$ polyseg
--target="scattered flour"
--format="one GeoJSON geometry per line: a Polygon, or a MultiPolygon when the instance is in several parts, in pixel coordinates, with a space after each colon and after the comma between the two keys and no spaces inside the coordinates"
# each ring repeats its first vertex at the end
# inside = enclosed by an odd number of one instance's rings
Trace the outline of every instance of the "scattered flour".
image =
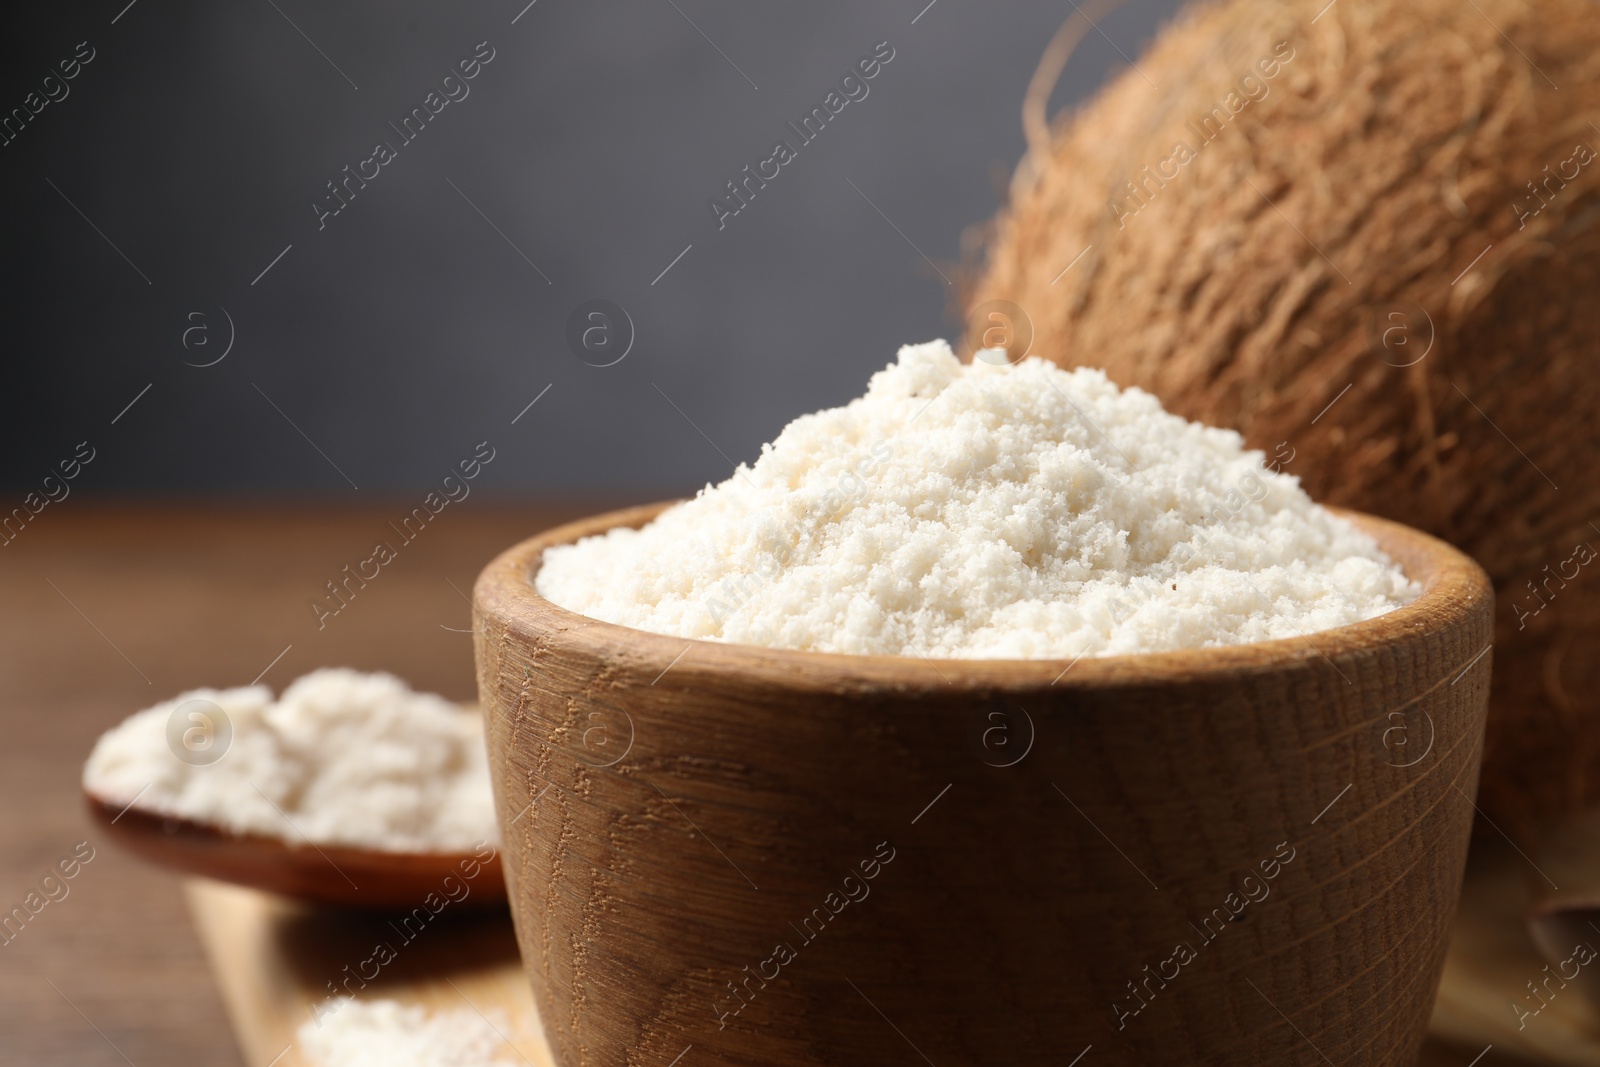
{"type": "Polygon", "coordinates": [[[318,1067],[514,1067],[523,1061],[501,1034],[509,1032],[503,1011],[491,1010],[486,1017],[469,1007],[433,1012],[417,1005],[405,1006],[392,999],[352,1000],[320,1023],[308,1022],[300,1027],[296,1037],[305,1057],[318,1067]]]}
{"type": "Polygon", "coordinates": [[[637,530],[620,529],[547,551],[535,586],[550,601],[594,618],[665,634],[802,650],[966,658],[1064,658],[1233,644],[1301,635],[1368,619],[1411,601],[1421,592],[1364,534],[1309,499],[1294,476],[1268,470],[1236,433],[1183,420],[1140,389],[1120,390],[1098,370],[1064,371],[1039,358],[961,364],[943,340],[901,348],[898,361],[872,377],[865,397],[793,420],[753,463],[637,530]]]}
{"type": "MultiPolygon", "coordinates": [[[[275,703],[266,687],[194,690],[134,715],[100,737],[84,769],[83,786],[97,797],[207,823],[243,833],[405,852],[470,851],[477,843],[498,841],[481,719],[439,696],[414,692],[393,675],[325,668],[292,683],[275,703]],[[191,701],[203,701],[177,715],[177,737],[189,723],[191,710],[212,717],[220,708],[232,730],[231,740],[219,759],[204,766],[178,757],[184,746],[172,740],[174,712],[191,701]]],[[[209,722],[220,745],[225,734],[220,722],[209,722]]]]}

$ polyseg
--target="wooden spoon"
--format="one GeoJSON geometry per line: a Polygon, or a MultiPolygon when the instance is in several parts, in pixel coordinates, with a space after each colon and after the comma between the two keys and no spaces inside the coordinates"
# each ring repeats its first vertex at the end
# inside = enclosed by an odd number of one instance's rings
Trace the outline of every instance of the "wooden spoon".
{"type": "Polygon", "coordinates": [[[342,845],[297,844],[269,836],[235,833],[212,824],[167,815],[137,806],[113,803],[86,791],[85,796],[92,819],[112,838],[142,858],[177,870],[314,902],[377,909],[420,907],[431,892],[455,906],[504,906],[506,890],[498,849],[486,860],[474,852],[422,853],[389,852],[342,845]]]}

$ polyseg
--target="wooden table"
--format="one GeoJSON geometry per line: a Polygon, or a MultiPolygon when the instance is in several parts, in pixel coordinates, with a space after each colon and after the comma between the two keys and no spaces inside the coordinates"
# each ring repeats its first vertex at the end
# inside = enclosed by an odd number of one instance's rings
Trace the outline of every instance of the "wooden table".
{"type": "MultiPolygon", "coordinates": [[[[611,506],[609,501],[517,508],[453,504],[321,630],[307,602],[346,565],[366,558],[379,538],[399,542],[387,525],[414,502],[397,500],[362,508],[143,506],[106,506],[73,498],[50,506],[0,553],[0,719],[5,725],[0,768],[0,910],[9,911],[52,866],[85,839],[97,850],[61,900],[46,905],[0,953],[0,1063],[122,1067],[174,1063],[243,1066],[178,879],[148,867],[101,841],[79,802],[78,771],[97,734],[133,711],[198,685],[240,685],[258,677],[277,688],[317,665],[396,670],[414,684],[460,700],[475,698],[467,597],[479,568],[501,549],[544,527],[611,506]]],[[[1423,1058],[1424,1067],[1465,1067],[1482,1048],[1434,1044],[1423,1058]]],[[[1496,1047],[1477,1066],[1538,1062],[1506,1056],[1496,1047]]]]}
{"type": "Polygon", "coordinates": [[[320,631],[307,602],[345,567],[368,557],[376,540],[400,541],[388,526],[417,502],[398,498],[364,508],[151,506],[105,506],[74,496],[49,506],[0,551],[0,695],[0,812],[0,910],[9,911],[79,841],[90,840],[96,855],[68,885],[68,896],[46,905],[0,953],[0,1063],[121,1067],[179,1063],[238,1066],[242,1064],[177,880],[116,850],[91,829],[79,800],[79,768],[98,734],[133,711],[198,685],[242,685],[258,677],[276,688],[322,664],[394,670],[416,685],[459,699],[476,699],[467,600],[476,573],[496,552],[542,528],[615,504],[606,500],[550,507],[496,508],[474,499],[448,507],[320,631]]]}

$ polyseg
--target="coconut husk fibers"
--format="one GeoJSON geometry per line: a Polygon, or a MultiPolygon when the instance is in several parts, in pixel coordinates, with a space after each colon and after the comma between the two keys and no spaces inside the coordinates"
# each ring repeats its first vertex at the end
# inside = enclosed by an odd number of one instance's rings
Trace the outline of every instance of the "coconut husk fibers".
{"type": "Polygon", "coordinates": [[[1600,6],[1588,0],[1348,0],[1326,1],[1231,0],[1191,9],[1091,103],[1052,128],[1043,121],[1037,92],[1024,112],[1032,147],[1014,179],[1009,206],[987,232],[987,262],[964,282],[966,309],[997,298],[1018,304],[1033,322],[1032,350],[1067,365],[1102,366],[1119,385],[1145,387],[1183,416],[1237,429],[1299,478],[1316,499],[1393,518],[1439,534],[1475,556],[1494,578],[1498,596],[1491,717],[1480,804],[1485,813],[1520,827],[1600,798],[1600,564],[1582,564],[1578,545],[1600,541],[1600,195],[1600,6]],[[1208,142],[1191,126],[1220,104],[1227,124],[1208,142]],[[1281,41],[1295,53],[1267,80],[1258,64],[1281,41]],[[1192,161],[1172,163],[1179,141],[1196,150],[1192,161]],[[1140,200],[1127,200],[1128,180],[1145,184],[1140,200]]]}

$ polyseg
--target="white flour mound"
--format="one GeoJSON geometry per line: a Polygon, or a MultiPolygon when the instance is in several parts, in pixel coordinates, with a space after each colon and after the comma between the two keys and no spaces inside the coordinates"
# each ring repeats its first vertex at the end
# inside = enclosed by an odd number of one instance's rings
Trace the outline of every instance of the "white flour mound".
{"type": "Polygon", "coordinates": [[[318,1067],[514,1067],[523,1059],[501,1035],[508,1029],[504,1013],[493,1009],[485,1017],[469,1007],[432,1012],[418,1005],[405,1006],[395,1000],[384,999],[371,1001],[351,1000],[319,1024],[308,1022],[300,1027],[296,1037],[307,1058],[318,1067]]]}
{"type": "Polygon", "coordinates": [[[1367,536],[1312,501],[1294,476],[1267,470],[1262,452],[1245,450],[1240,435],[1173,416],[1141,389],[1120,390],[1098,370],[1065,371],[1037,357],[1006,366],[1000,352],[963,366],[943,340],[901,348],[898,361],[872,377],[865,397],[796,419],[749,465],[638,530],[620,529],[547,551],[535,583],[539,592],[556,604],[591,617],[663,634],[800,650],[961,658],[1060,658],[1216,646],[1298,636],[1383,615],[1421,593],[1367,536]]]}
{"type": "Polygon", "coordinates": [[[99,798],[220,826],[231,831],[279,837],[293,843],[339,844],[399,852],[470,851],[477,843],[498,841],[481,719],[437,695],[413,692],[396,676],[326,668],[297,679],[275,703],[266,687],[194,690],[134,715],[100,737],[84,769],[83,787],[99,798]],[[227,738],[215,709],[224,715],[233,735],[221,757],[206,765],[181,757],[184,730],[205,730],[220,746],[227,738]]]}

